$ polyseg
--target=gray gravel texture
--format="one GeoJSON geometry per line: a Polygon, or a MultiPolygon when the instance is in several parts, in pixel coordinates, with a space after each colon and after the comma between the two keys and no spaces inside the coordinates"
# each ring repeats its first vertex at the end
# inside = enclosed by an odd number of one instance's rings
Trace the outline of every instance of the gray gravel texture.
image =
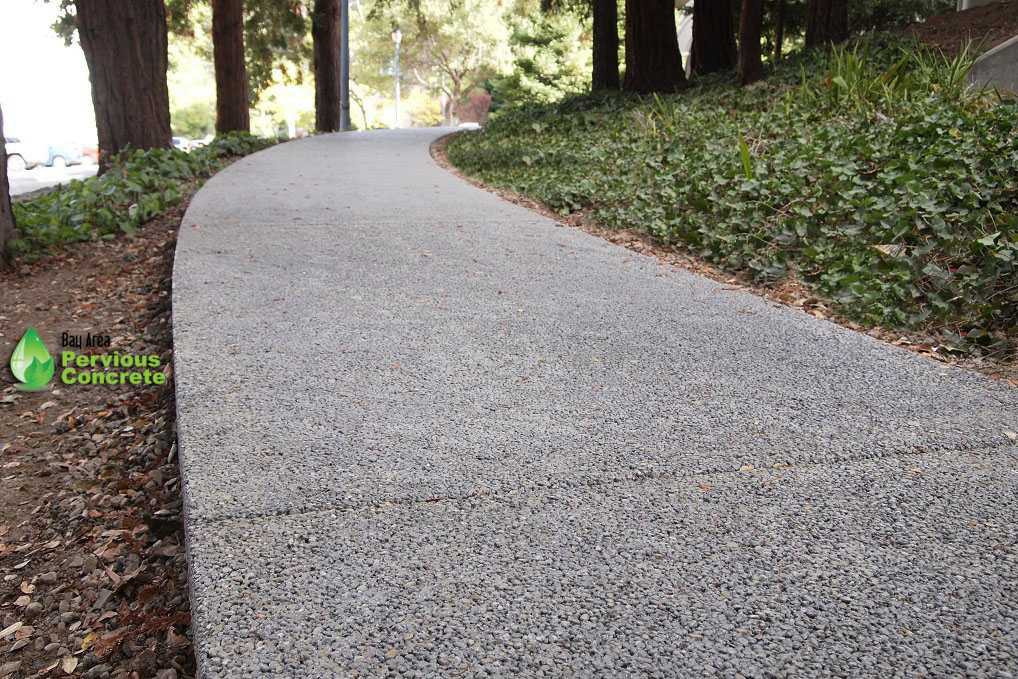
{"type": "Polygon", "coordinates": [[[439,169],[427,152],[439,130],[409,130],[322,136],[282,145],[239,161],[211,180],[192,202],[181,229],[174,273],[175,369],[197,653],[204,677],[487,676],[766,676],[966,674],[1001,677],[1018,672],[1016,553],[1018,549],[1018,449],[1005,433],[1018,431],[1018,391],[638,255],[500,200],[439,169]]]}

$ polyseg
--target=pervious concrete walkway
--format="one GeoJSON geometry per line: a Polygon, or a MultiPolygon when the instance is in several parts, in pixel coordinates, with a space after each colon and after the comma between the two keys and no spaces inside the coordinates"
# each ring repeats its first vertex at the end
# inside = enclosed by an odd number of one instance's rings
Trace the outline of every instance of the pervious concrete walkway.
{"type": "Polygon", "coordinates": [[[197,648],[204,677],[498,677],[874,676],[1010,676],[1018,670],[1018,450],[1005,432],[1018,431],[1018,392],[632,253],[499,200],[436,167],[427,151],[438,130],[330,135],[286,144],[240,161],[211,180],[188,209],[180,234],[174,280],[177,391],[197,648]]]}

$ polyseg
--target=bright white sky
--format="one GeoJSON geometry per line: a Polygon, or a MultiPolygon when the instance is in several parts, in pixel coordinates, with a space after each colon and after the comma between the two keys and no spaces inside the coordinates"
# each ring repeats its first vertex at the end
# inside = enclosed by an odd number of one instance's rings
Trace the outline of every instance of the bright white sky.
{"type": "Polygon", "coordinates": [[[79,45],[66,46],[50,27],[58,13],[58,3],[45,3],[38,0],[0,0],[0,104],[3,110],[5,136],[19,137],[26,142],[55,143],[68,142],[95,143],[96,135],[87,65],[79,45]]]}

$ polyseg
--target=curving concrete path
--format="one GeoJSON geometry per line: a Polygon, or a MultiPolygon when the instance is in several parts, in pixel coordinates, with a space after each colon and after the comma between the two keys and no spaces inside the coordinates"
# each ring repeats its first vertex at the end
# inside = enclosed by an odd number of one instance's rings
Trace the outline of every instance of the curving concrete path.
{"type": "Polygon", "coordinates": [[[497,199],[436,167],[427,148],[442,130],[327,135],[282,145],[242,160],[210,180],[193,200],[180,231],[173,295],[179,433],[199,665],[204,677],[500,677],[858,676],[937,675],[1008,676],[1018,672],[1018,452],[1007,432],[1018,432],[1018,390],[948,367],[632,253],[497,199]]]}

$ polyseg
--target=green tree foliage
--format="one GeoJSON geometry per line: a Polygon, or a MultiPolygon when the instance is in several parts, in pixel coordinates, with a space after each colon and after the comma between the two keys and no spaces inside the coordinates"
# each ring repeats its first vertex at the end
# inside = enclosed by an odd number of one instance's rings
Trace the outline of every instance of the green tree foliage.
{"type": "MultiPolygon", "coordinates": [[[[291,82],[301,82],[309,69],[311,50],[309,35],[310,9],[306,0],[258,0],[245,3],[245,49],[247,56],[249,85],[253,96],[281,77],[291,82]]],[[[194,38],[198,31],[210,32],[211,14],[203,11],[210,8],[210,0],[166,0],[167,22],[170,33],[179,37],[194,38]],[[202,28],[208,16],[209,30],[202,28]]],[[[61,13],[52,28],[69,44],[76,38],[76,25],[74,0],[44,0],[60,3],[61,13]]],[[[212,48],[209,40],[207,58],[212,61],[212,48]]]]}
{"type": "MultiPolygon", "coordinates": [[[[931,17],[954,11],[956,7],[956,0],[850,0],[848,7],[848,24],[850,33],[855,34],[873,31],[895,31],[912,23],[923,21],[931,17]]],[[[808,0],[784,0],[784,53],[800,44],[805,31],[808,0]]],[[[762,27],[764,56],[773,54],[778,15],[779,2],[766,2],[762,27]]]]}
{"type": "Polygon", "coordinates": [[[195,101],[184,106],[176,108],[171,108],[171,125],[174,135],[194,139],[204,137],[215,132],[215,114],[214,103],[209,101],[195,101]]]}
{"type": "Polygon", "coordinates": [[[956,0],[850,0],[848,8],[849,30],[855,32],[879,30],[888,31],[903,27],[915,22],[956,10],[956,0]]]}
{"type": "Polygon", "coordinates": [[[487,86],[493,95],[492,110],[507,104],[536,101],[545,102],[558,100],[564,95],[589,90],[591,69],[590,20],[577,13],[565,11],[548,14],[540,12],[536,2],[521,1],[511,19],[512,25],[510,45],[513,61],[511,72],[507,75],[490,80],[487,86]]]}
{"type": "Polygon", "coordinates": [[[208,4],[192,6],[187,20],[188,32],[170,32],[168,53],[169,59],[168,82],[170,101],[171,125],[174,135],[191,138],[203,137],[215,131],[215,103],[216,97],[215,78],[212,60],[211,9],[208,4]]]}
{"type": "MultiPolygon", "coordinates": [[[[310,39],[310,4],[301,0],[259,0],[245,3],[245,50],[247,57],[249,87],[253,97],[280,79],[286,82],[300,83],[310,71],[311,48],[310,39]]],[[[182,4],[201,2],[206,5],[209,0],[173,0],[182,4]]]]}
{"type": "Polygon", "coordinates": [[[434,93],[444,93],[450,102],[450,115],[455,122],[457,108],[461,101],[489,78],[507,73],[512,66],[513,56],[510,45],[509,3],[498,0],[383,0],[372,6],[371,15],[382,26],[400,29],[403,35],[401,50],[402,68],[418,86],[434,93]]]}

